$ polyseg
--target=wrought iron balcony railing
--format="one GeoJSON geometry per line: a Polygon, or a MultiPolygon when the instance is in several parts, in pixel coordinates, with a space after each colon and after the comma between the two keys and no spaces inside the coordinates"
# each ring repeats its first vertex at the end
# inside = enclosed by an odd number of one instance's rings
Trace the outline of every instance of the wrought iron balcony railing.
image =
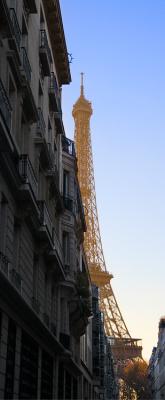
{"type": "Polygon", "coordinates": [[[42,69],[44,74],[44,76],[50,76],[51,70],[50,68],[52,60],[51,52],[49,46],[46,31],[44,30],[40,30],[40,47],[39,51],[40,55],[40,60],[42,65],[42,69]]]}
{"type": "Polygon", "coordinates": [[[55,112],[59,112],[61,110],[60,99],[59,90],[56,78],[54,72],[51,72],[51,74],[49,80],[49,94],[50,104],[51,110],[55,112]]]}
{"type": "Polygon", "coordinates": [[[10,277],[11,281],[17,290],[21,293],[22,293],[22,279],[18,271],[17,272],[15,268],[13,268],[10,272],[10,277]]]}
{"type": "Polygon", "coordinates": [[[48,150],[51,163],[52,163],[52,170],[55,164],[55,156],[54,152],[52,148],[52,144],[51,143],[47,143],[48,150]]]}
{"type": "Polygon", "coordinates": [[[0,251],[0,269],[4,274],[8,276],[9,272],[9,261],[7,257],[0,251]]]}
{"type": "Polygon", "coordinates": [[[10,132],[11,126],[11,117],[12,109],[6,92],[2,82],[0,78],[0,112],[4,121],[4,122],[10,132]]]}
{"type": "Polygon", "coordinates": [[[33,168],[28,155],[23,154],[25,155],[21,155],[19,162],[19,173],[22,179],[23,183],[25,183],[29,184],[36,198],[37,198],[38,194],[38,184],[33,168]]]}
{"type": "Polygon", "coordinates": [[[37,13],[36,0],[24,0],[25,6],[29,13],[37,13]]]}
{"type": "Polygon", "coordinates": [[[63,151],[69,154],[70,155],[75,157],[76,153],[75,152],[75,148],[74,141],[71,140],[65,137],[63,137],[62,142],[63,151]]]}
{"type": "Polygon", "coordinates": [[[27,53],[26,49],[24,48],[26,47],[21,47],[21,56],[22,64],[25,74],[26,78],[29,83],[31,82],[31,68],[27,53]]]}
{"type": "Polygon", "coordinates": [[[38,108],[38,117],[37,128],[37,132],[42,136],[40,137],[45,138],[46,128],[46,126],[43,115],[41,108],[38,108]]]}
{"type": "Polygon", "coordinates": [[[49,327],[50,323],[49,315],[47,313],[43,313],[43,319],[44,323],[48,326],[46,327],[49,327]]]}
{"type": "Polygon", "coordinates": [[[36,297],[33,296],[32,299],[32,306],[36,313],[39,314],[40,312],[40,304],[38,300],[37,301],[36,297]]]}
{"type": "Polygon", "coordinates": [[[49,80],[49,90],[53,91],[57,97],[58,95],[59,97],[59,93],[57,81],[55,76],[54,72],[51,72],[51,74],[49,80]]]}
{"type": "Polygon", "coordinates": [[[68,350],[70,350],[70,336],[69,334],[61,333],[60,334],[60,341],[64,347],[68,350]]]}
{"type": "Polygon", "coordinates": [[[68,196],[63,196],[63,201],[65,209],[66,209],[72,212],[74,211],[74,206],[73,208],[74,203],[72,198],[68,196]]]}
{"type": "Polygon", "coordinates": [[[48,42],[47,35],[45,30],[40,30],[40,47],[41,49],[45,49],[47,53],[49,60],[50,64],[52,62],[52,58],[51,53],[48,42]]]}
{"type": "Polygon", "coordinates": [[[10,17],[12,22],[13,30],[15,38],[18,48],[19,49],[20,49],[21,37],[21,32],[18,21],[16,13],[14,9],[15,8],[10,8],[10,17]]]}
{"type": "Polygon", "coordinates": [[[63,265],[64,260],[63,253],[63,249],[59,239],[56,232],[54,228],[53,229],[53,241],[55,249],[56,250],[59,257],[63,265]]]}
{"type": "Polygon", "coordinates": [[[39,202],[40,214],[40,221],[42,226],[46,227],[48,231],[51,238],[53,238],[53,230],[51,218],[48,211],[45,201],[39,201],[38,204],[39,202]]]}
{"type": "Polygon", "coordinates": [[[53,323],[51,323],[51,332],[52,332],[55,337],[56,335],[56,325],[53,323]]]}

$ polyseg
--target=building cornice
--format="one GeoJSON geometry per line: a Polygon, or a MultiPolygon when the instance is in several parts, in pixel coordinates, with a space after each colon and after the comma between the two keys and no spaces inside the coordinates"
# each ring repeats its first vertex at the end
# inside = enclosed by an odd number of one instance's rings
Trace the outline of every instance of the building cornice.
{"type": "Polygon", "coordinates": [[[48,26],[48,29],[50,37],[54,59],[55,64],[58,78],[60,86],[64,84],[68,84],[71,82],[71,78],[69,62],[67,49],[62,19],[59,0],[43,0],[43,3],[48,26]]]}

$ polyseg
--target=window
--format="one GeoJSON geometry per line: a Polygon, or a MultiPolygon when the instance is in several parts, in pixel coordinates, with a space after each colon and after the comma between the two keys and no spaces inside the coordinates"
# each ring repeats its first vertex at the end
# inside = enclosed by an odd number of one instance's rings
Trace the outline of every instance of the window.
{"type": "Polygon", "coordinates": [[[66,197],[70,196],[69,195],[69,172],[65,170],[64,169],[63,178],[63,195],[66,197]]]}
{"type": "Polygon", "coordinates": [[[7,200],[2,192],[1,196],[0,209],[0,252],[1,250],[4,254],[5,252],[6,234],[7,222],[7,200]]]}
{"type": "Polygon", "coordinates": [[[52,286],[51,291],[51,321],[54,322],[55,322],[55,290],[54,286],[52,286]]]}
{"type": "Polygon", "coordinates": [[[13,80],[10,74],[9,79],[9,98],[12,109],[12,131],[15,136],[16,136],[17,132],[17,94],[16,87],[13,80]]]}
{"type": "Polygon", "coordinates": [[[17,6],[17,1],[15,0],[10,0],[10,8],[14,8],[16,12],[17,6]]]}
{"type": "Polygon", "coordinates": [[[63,232],[63,249],[64,259],[64,263],[65,265],[69,265],[70,263],[70,242],[69,233],[67,232],[63,232]]]}
{"type": "Polygon", "coordinates": [[[38,296],[38,283],[39,267],[39,258],[37,254],[34,254],[33,263],[33,298],[37,300],[38,296]]]}
{"type": "Polygon", "coordinates": [[[38,188],[39,192],[39,200],[45,200],[46,191],[45,188],[45,179],[44,172],[40,164],[39,166],[39,172],[38,176],[39,190],[38,188]]]}
{"type": "Polygon", "coordinates": [[[53,397],[53,359],[48,353],[43,350],[42,351],[41,373],[41,391],[40,398],[43,399],[52,399],[53,397]]]}
{"type": "Polygon", "coordinates": [[[16,326],[15,322],[10,319],[9,320],[8,329],[7,348],[6,366],[5,381],[5,389],[4,398],[7,399],[13,399],[14,393],[14,385],[15,365],[15,361],[16,341],[16,326]]]}
{"type": "Polygon", "coordinates": [[[19,390],[19,394],[18,398],[21,399],[37,399],[38,377],[38,344],[34,341],[32,337],[28,335],[25,331],[22,331],[21,347],[20,378],[19,383],[20,385],[19,390]]]}
{"type": "Polygon", "coordinates": [[[21,128],[20,133],[18,139],[18,143],[20,147],[21,153],[24,154],[28,154],[29,152],[29,141],[30,135],[29,128],[28,124],[23,115],[22,114],[21,124],[21,128]]]}
{"type": "Polygon", "coordinates": [[[19,219],[15,217],[14,220],[14,224],[13,241],[13,265],[16,271],[17,270],[18,272],[19,268],[20,250],[20,244],[21,232],[21,228],[19,219]]]}
{"type": "Polygon", "coordinates": [[[48,302],[48,278],[47,273],[45,273],[44,278],[44,304],[45,314],[47,314],[48,302]]]}

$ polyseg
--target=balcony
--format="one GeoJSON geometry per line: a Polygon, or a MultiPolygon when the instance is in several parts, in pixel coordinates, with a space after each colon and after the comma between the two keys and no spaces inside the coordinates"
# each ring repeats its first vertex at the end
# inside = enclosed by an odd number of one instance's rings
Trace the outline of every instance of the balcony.
{"type": "Polygon", "coordinates": [[[9,261],[7,257],[0,251],[0,271],[8,277],[9,273],[9,261]]]}
{"type": "Polygon", "coordinates": [[[74,141],[73,141],[69,139],[64,136],[62,139],[62,145],[63,151],[70,155],[71,156],[75,157],[76,156],[75,149],[74,141]]]}
{"type": "Polygon", "coordinates": [[[38,197],[38,183],[36,178],[35,173],[29,158],[28,155],[24,154],[23,156],[22,154],[19,160],[19,172],[22,182],[22,184],[20,188],[21,195],[21,199],[33,202],[37,202],[36,201],[38,197]]]}
{"type": "Polygon", "coordinates": [[[45,122],[41,108],[38,108],[38,120],[36,130],[35,144],[41,147],[41,154],[40,152],[41,161],[45,169],[46,167],[47,171],[47,175],[49,176],[50,172],[54,170],[55,164],[55,154],[52,147],[52,144],[47,142],[46,139],[46,126],[45,122]]]}
{"type": "Polygon", "coordinates": [[[18,21],[16,13],[14,9],[15,8],[10,8],[10,16],[12,24],[13,34],[14,41],[12,40],[10,40],[11,44],[11,46],[14,50],[16,49],[19,53],[20,49],[21,37],[21,32],[18,21]]]}
{"type": "Polygon", "coordinates": [[[8,38],[11,31],[11,20],[8,6],[6,0],[0,0],[0,24],[2,31],[3,29],[3,34],[6,34],[6,38],[7,36],[8,38]]]}
{"type": "Polygon", "coordinates": [[[47,37],[46,32],[45,30],[40,30],[40,47],[39,49],[40,59],[42,66],[42,70],[44,74],[44,76],[50,76],[51,63],[52,61],[51,52],[49,46],[47,37]]]}
{"type": "Polygon", "coordinates": [[[63,265],[64,262],[63,257],[63,250],[59,239],[55,230],[54,228],[53,230],[53,236],[54,248],[56,251],[58,255],[58,257],[62,265],[63,265]]]}
{"type": "Polygon", "coordinates": [[[56,325],[53,323],[51,323],[51,331],[54,336],[56,336],[56,325]]]}
{"type": "Polygon", "coordinates": [[[57,134],[65,135],[65,132],[63,124],[62,116],[62,112],[60,102],[59,104],[59,111],[54,113],[55,120],[56,130],[57,134]]]}
{"type": "Polygon", "coordinates": [[[43,321],[48,328],[49,328],[50,322],[49,315],[47,313],[43,313],[43,321]]]}
{"type": "Polygon", "coordinates": [[[81,336],[85,331],[86,327],[88,324],[88,318],[93,315],[92,312],[92,305],[90,287],[89,279],[87,274],[83,272],[79,271],[76,277],[75,276],[76,284],[77,295],[74,299],[70,301],[70,320],[73,334],[81,336]]]}
{"type": "Polygon", "coordinates": [[[10,279],[15,288],[20,292],[21,295],[22,293],[22,279],[18,271],[17,272],[15,268],[13,268],[10,272],[10,279]]]}
{"type": "Polygon", "coordinates": [[[7,94],[5,90],[2,82],[0,78],[0,113],[4,123],[9,132],[10,132],[11,128],[11,116],[12,110],[7,94]]]}
{"type": "Polygon", "coordinates": [[[70,315],[70,323],[71,331],[73,335],[73,336],[78,337],[82,336],[85,333],[87,325],[88,325],[88,318],[84,315],[83,314],[81,308],[81,303],[77,308],[75,312],[71,314],[70,315]]]}
{"type": "Polygon", "coordinates": [[[68,196],[63,196],[63,202],[65,209],[73,213],[74,211],[74,203],[72,198],[68,196]]]}
{"type": "MultiPolygon", "coordinates": [[[[11,152],[14,156],[14,157],[18,155],[18,154],[14,139],[12,135],[11,123],[12,119],[12,109],[6,92],[2,82],[0,78],[0,153],[3,152],[4,160],[3,159],[4,167],[6,166],[8,171],[10,171],[9,162],[11,162],[11,156],[10,158],[11,152]]],[[[13,165],[12,166],[12,172],[14,172],[13,165]]]]}
{"type": "Polygon", "coordinates": [[[21,77],[22,81],[21,82],[23,89],[24,93],[23,94],[23,108],[28,118],[29,118],[31,122],[36,122],[38,118],[37,110],[36,106],[31,87],[31,68],[27,52],[25,48],[26,47],[21,47],[21,65],[20,69],[21,77]]]}
{"type": "Polygon", "coordinates": [[[32,307],[37,314],[39,315],[40,313],[40,304],[38,300],[37,301],[36,297],[33,296],[32,299],[32,307]]]}
{"type": "Polygon", "coordinates": [[[60,333],[60,341],[63,346],[68,350],[70,350],[70,335],[64,333],[60,333]]]}
{"type": "Polygon", "coordinates": [[[46,175],[51,181],[51,192],[54,197],[55,195],[55,206],[56,210],[58,213],[62,213],[64,211],[64,207],[63,198],[62,198],[59,186],[59,174],[56,165],[54,165],[51,169],[47,171],[46,175]]]}
{"type": "Polygon", "coordinates": [[[82,201],[81,192],[80,193],[80,189],[78,186],[77,195],[77,203],[75,208],[76,216],[76,221],[77,231],[79,231],[81,238],[81,234],[82,236],[84,232],[86,232],[87,229],[86,224],[84,208],[82,201]]]}
{"type": "Polygon", "coordinates": [[[59,110],[60,100],[59,95],[59,91],[57,81],[54,72],[51,72],[51,74],[49,80],[49,100],[50,110],[54,112],[58,112],[59,110]]]}
{"type": "Polygon", "coordinates": [[[50,163],[53,170],[55,166],[55,154],[53,150],[52,145],[51,143],[47,142],[47,146],[50,160],[50,163]]]}
{"type": "Polygon", "coordinates": [[[45,122],[41,108],[38,108],[38,114],[37,129],[36,134],[37,132],[37,138],[42,139],[42,142],[45,138],[46,132],[46,126],[45,122]]]}
{"type": "Polygon", "coordinates": [[[40,211],[40,223],[41,225],[39,231],[39,235],[41,239],[41,240],[48,241],[50,244],[52,249],[53,245],[53,228],[52,221],[47,208],[45,201],[39,201],[38,204],[40,211]]]}
{"type": "Polygon", "coordinates": [[[22,72],[27,82],[30,84],[31,80],[31,68],[27,53],[26,49],[24,48],[26,47],[21,47],[21,57],[22,65],[23,69],[22,72]]]}
{"type": "Polygon", "coordinates": [[[28,12],[33,14],[37,13],[36,0],[24,0],[24,3],[25,7],[28,11],[28,12]]]}
{"type": "Polygon", "coordinates": [[[53,245],[51,249],[47,252],[46,257],[49,263],[51,263],[52,267],[52,271],[54,271],[56,276],[56,279],[60,277],[64,278],[65,274],[64,271],[64,267],[63,250],[60,241],[54,228],[53,229],[53,236],[52,234],[53,245]]]}

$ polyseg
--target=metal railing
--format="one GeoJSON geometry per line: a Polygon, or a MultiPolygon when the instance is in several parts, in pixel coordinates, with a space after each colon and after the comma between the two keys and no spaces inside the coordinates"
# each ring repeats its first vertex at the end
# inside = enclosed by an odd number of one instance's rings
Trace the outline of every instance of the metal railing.
{"type": "Polygon", "coordinates": [[[46,205],[45,201],[39,201],[40,215],[40,221],[43,226],[47,227],[49,233],[52,239],[53,237],[53,231],[52,222],[46,205]]]}
{"type": "Polygon", "coordinates": [[[38,108],[38,118],[37,127],[37,131],[42,135],[40,136],[45,137],[46,127],[46,126],[43,115],[41,108],[38,108]]]}
{"type": "Polygon", "coordinates": [[[72,198],[68,196],[63,196],[63,201],[65,209],[66,209],[72,212],[74,211],[73,203],[74,205],[74,203],[72,198]]]}
{"type": "Polygon", "coordinates": [[[39,64],[39,73],[40,81],[42,86],[42,90],[43,90],[44,80],[44,75],[41,62],[39,64]]]}
{"type": "Polygon", "coordinates": [[[55,161],[55,156],[54,152],[52,148],[52,144],[48,142],[47,145],[49,153],[49,156],[53,167],[54,167],[55,161]]]}
{"type": "Polygon", "coordinates": [[[32,165],[28,156],[29,155],[21,155],[19,162],[19,173],[24,183],[25,183],[29,184],[36,198],[37,198],[38,194],[38,184],[32,165]]]}
{"type": "Polygon", "coordinates": [[[50,323],[49,315],[47,313],[43,313],[43,319],[44,323],[48,326],[46,327],[49,327],[50,323]]]}
{"type": "Polygon", "coordinates": [[[0,251],[0,269],[4,274],[8,276],[9,272],[9,261],[7,257],[0,251]]]}
{"type": "Polygon", "coordinates": [[[63,151],[69,154],[70,155],[75,157],[76,153],[75,152],[75,148],[74,141],[71,140],[65,137],[63,137],[62,141],[62,145],[63,151]]]}
{"type": "Polygon", "coordinates": [[[25,74],[27,80],[30,84],[31,78],[31,68],[27,53],[26,49],[24,48],[26,47],[21,47],[21,56],[22,64],[25,74]]]}
{"type": "Polygon", "coordinates": [[[59,97],[59,91],[57,82],[54,72],[51,72],[51,74],[49,80],[49,89],[52,93],[52,91],[54,92],[56,97],[59,97]]]}
{"type": "Polygon", "coordinates": [[[63,251],[63,249],[58,237],[56,232],[54,227],[53,229],[53,240],[54,246],[57,252],[62,263],[64,262],[63,251]]]}
{"type": "Polygon", "coordinates": [[[45,30],[40,30],[40,47],[41,49],[45,49],[47,53],[49,61],[50,64],[52,62],[52,58],[50,48],[48,42],[47,35],[45,30]]]}
{"type": "Polygon", "coordinates": [[[36,313],[39,314],[40,312],[40,304],[38,300],[37,301],[36,297],[33,296],[32,299],[32,306],[36,313]]]}
{"type": "Polygon", "coordinates": [[[18,21],[16,13],[14,9],[15,8],[10,8],[10,16],[12,23],[14,34],[18,48],[20,49],[21,36],[21,32],[18,21]]]}
{"type": "Polygon", "coordinates": [[[17,290],[22,294],[22,279],[20,273],[14,268],[11,269],[11,265],[6,255],[5,256],[1,250],[0,252],[0,270],[5,274],[8,279],[17,290]],[[10,269],[9,267],[10,264],[10,269]]]}
{"type": "Polygon", "coordinates": [[[52,321],[51,326],[51,331],[55,337],[56,335],[56,326],[52,321]]]}
{"type": "Polygon", "coordinates": [[[11,115],[12,109],[6,92],[2,82],[0,78],[0,111],[2,115],[4,121],[9,131],[10,131],[11,127],[11,115]]]}
{"type": "Polygon", "coordinates": [[[61,331],[60,336],[60,341],[65,348],[69,350],[70,348],[70,335],[68,334],[62,333],[61,331]]]}
{"type": "Polygon", "coordinates": [[[22,279],[18,271],[17,272],[15,268],[13,268],[10,272],[10,277],[11,281],[16,288],[21,294],[22,292],[22,279]]]}

